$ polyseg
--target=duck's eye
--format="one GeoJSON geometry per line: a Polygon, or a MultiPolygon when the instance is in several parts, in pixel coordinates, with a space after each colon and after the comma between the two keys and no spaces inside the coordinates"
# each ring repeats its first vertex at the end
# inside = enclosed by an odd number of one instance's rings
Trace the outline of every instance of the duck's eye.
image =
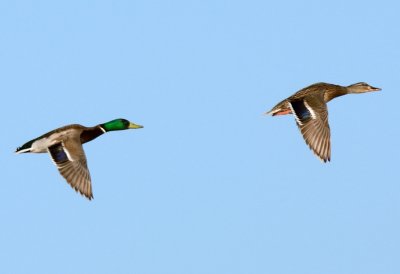
{"type": "Polygon", "coordinates": [[[126,125],[126,127],[129,126],[129,121],[125,120],[127,119],[122,119],[122,121],[125,127],[126,125]]]}

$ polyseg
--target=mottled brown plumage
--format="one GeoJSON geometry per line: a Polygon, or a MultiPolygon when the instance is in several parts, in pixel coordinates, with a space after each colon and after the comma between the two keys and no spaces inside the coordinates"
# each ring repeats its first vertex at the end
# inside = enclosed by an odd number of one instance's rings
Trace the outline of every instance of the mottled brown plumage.
{"type": "Polygon", "coordinates": [[[324,162],[330,161],[331,156],[330,131],[328,120],[327,102],[337,97],[348,94],[355,93],[363,93],[373,91],[379,91],[380,89],[371,86],[363,82],[361,82],[346,87],[327,83],[317,83],[304,88],[280,102],[267,113],[273,116],[279,115],[294,114],[296,121],[305,141],[313,152],[324,162]]]}

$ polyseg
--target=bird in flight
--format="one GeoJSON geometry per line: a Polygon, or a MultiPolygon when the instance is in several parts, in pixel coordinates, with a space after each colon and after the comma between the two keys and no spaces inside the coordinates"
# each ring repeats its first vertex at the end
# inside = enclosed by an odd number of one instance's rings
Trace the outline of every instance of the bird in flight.
{"type": "Polygon", "coordinates": [[[82,145],[83,144],[92,140],[107,132],[121,130],[142,128],[143,126],[132,123],[125,119],[117,119],[92,127],[87,127],[77,124],[68,125],[51,131],[26,143],[16,149],[15,153],[49,153],[52,160],[57,167],[60,173],[71,186],[73,188],[90,200],[93,198],[91,179],[87,164],[86,157],[82,145]]]}
{"type": "Polygon", "coordinates": [[[297,125],[301,132],[306,143],[318,158],[325,162],[330,161],[331,156],[330,129],[328,121],[328,117],[327,102],[337,97],[348,94],[355,94],[376,91],[380,91],[380,88],[373,87],[364,82],[360,82],[347,86],[343,86],[325,83],[317,83],[304,88],[280,102],[270,110],[267,114],[274,116],[280,115],[293,114],[295,118],[297,125]]]}

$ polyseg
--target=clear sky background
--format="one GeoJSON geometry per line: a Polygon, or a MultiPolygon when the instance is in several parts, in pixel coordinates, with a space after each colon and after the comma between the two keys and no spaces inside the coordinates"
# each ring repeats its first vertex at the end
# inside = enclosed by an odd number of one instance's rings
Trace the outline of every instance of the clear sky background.
{"type": "Polygon", "coordinates": [[[0,61],[1,127],[0,158],[2,174],[0,197],[0,273],[83,274],[91,273],[186,274],[222,273],[327,274],[400,273],[400,212],[399,141],[400,5],[395,1],[216,1],[151,1],[1,1],[0,6],[0,61]],[[16,147],[54,128],[73,123],[91,126],[120,117],[144,125],[143,129],[108,133],[84,146],[93,182],[94,200],[90,202],[73,191],[60,175],[47,154],[13,154],[16,147]],[[332,149],[332,163],[322,164],[305,145],[292,116],[272,117],[262,115],[281,100],[307,85],[321,81],[344,85],[362,81],[381,88],[383,92],[341,97],[329,103],[332,149]]]}

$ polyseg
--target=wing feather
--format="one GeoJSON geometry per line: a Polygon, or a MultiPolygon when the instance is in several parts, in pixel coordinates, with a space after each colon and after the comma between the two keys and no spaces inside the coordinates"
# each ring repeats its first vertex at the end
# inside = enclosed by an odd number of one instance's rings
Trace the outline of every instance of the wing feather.
{"type": "Polygon", "coordinates": [[[317,157],[319,157],[324,162],[330,161],[331,154],[330,143],[330,129],[328,121],[328,113],[326,104],[321,96],[310,96],[290,103],[291,107],[295,116],[297,124],[303,136],[304,140],[317,157]]]}
{"type": "Polygon", "coordinates": [[[56,165],[60,173],[71,186],[75,190],[85,196],[86,196],[90,201],[93,197],[90,174],[87,166],[87,162],[85,154],[81,143],[78,138],[72,138],[63,141],[52,146],[48,148],[49,153],[53,161],[56,165]]]}

